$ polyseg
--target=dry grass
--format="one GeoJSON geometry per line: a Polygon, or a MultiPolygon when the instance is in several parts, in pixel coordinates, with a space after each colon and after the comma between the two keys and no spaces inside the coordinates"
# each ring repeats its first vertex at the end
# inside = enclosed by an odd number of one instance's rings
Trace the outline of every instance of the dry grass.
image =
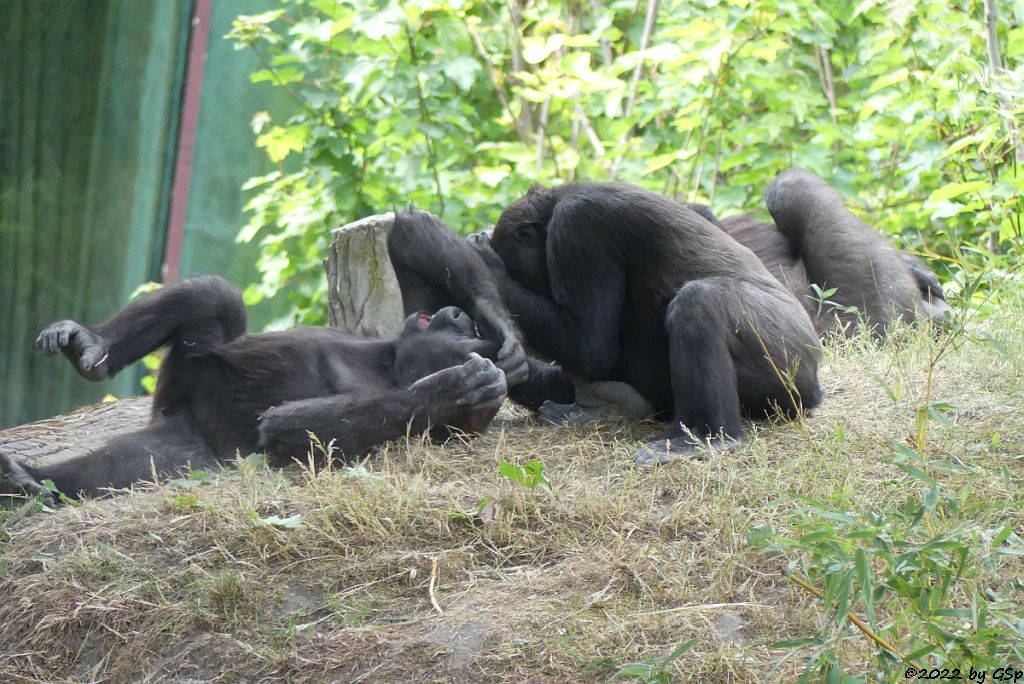
{"type": "MultiPolygon", "coordinates": [[[[773,641],[810,636],[826,617],[818,601],[794,587],[783,575],[788,559],[745,545],[745,534],[764,522],[785,531],[805,495],[825,502],[849,499],[862,509],[883,507],[916,491],[920,485],[891,463],[892,440],[913,440],[915,408],[923,402],[931,339],[911,331],[881,348],[856,342],[828,351],[822,376],[828,399],[804,424],[754,424],[747,446],[704,462],[682,462],[656,469],[633,467],[629,455],[652,426],[611,424],[584,429],[537,426],[527,416],[507,410],[483,437],[438,447],[417,441],[390,445],[359,469],[312,473],[297,466],[282,472],[248,464],[220,475],[216,483],[189,488],[170,484],[9,521],[0,551],[0,680],[151,681],[194,679],[224,681],[591,681],[608,679],[623,663],[658,656],[690,637],[700,640],[675,666],[679,681],[764,681],[783,651],[768,648],[773,641]],[[556,494],[513,486],[496,472],[499,460],[542,459],[556,494]],[[303,515],[294,529],[263,524],[262,517],[303,515]],[[486,496],[498,503],[480,520],[474,513],[486,496]],[[900,388],[894,403],[874,376],[900,388]]],[[[960,515],[991,528],[1009,524],[1024,534],[1024,418],[1021,414],[1024,326],[1016,312],[989,324],[1011,351],[1004,357],[982,343],[968,343],[943,358],[935,374],[933,395],[956,405],[953,427],[932,427],[930,448],[971,468],[968,474],[939,473],[941,485],[966,497],[960,515]]],[[[1009,559],[989,572],[992,585],[1024,573],[1024,565],[1009,559]]],[[[863,639],[849,639],[843,656],[855,663],[870,652],[863,639]]],[[[791,680],[803,666],[794,659],[771,676],[791,680]]]]}

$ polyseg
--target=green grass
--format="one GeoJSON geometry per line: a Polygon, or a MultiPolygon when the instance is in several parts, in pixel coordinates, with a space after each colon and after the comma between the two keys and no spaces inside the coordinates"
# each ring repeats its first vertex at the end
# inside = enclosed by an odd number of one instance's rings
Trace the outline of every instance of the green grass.
{"type": "MultiPolygon", "coordinates": [[[[938,639],[930,630],[941,625],[960,644],[983,649],[986,637],[967,614],[979,599],[989,608],[987,625],[1023,612],[1024,455],[1024,350],[1020,300],[970,329],[995,336],[1003,347],[982,341],[958,340],[932,364],[942,342],[923,331],[902,331],[881,348],[859,339],[827,350],[821,377],[827,400],[802,422],[751,424],[749,442],[735,451],[655,469],[633,467],[629,455],[654,426],[614,424],[575,428],[545,427],[507,408],[485,436],[438,446],[416,440],[388,445],[358,469],[269,471],[256,460],[224,473],[211,483],[169,484],[7,521],[0,559],[0,680],[122,680],[166,677],[234,680],[345,681],[606,681],[628,663],[648,663],[650,674],[686,681],[794,681],[809,665],[812,682],[831,673],[870,676],[881,667],[902,676],[842,614],[847,610],[868,621],[863,584],[873,591],[871,630],[904,655],[938,639]],[[943,574],[940,554],[910,559],[925,564],[915,574],[889,565],[864,532],[881,515],[896,539],[920,544],[941,534],[959,540],[948,553],[968,552],[960,571],[943,574]],[[540,460],[552,487],[518,485],[498,469],[502,461],[524,464],[540,460]],[[907,595],[948,582],[938,614],[916,609],[907,595]],[[914,526],[895,518],[909,500],[924,511],[914,526]],[[787,578],[792,570],[829,598],[821,601],[787,578]],[[917,416],[926,405],[938,405],[923,427],[917,416]]],[[[955,644],[919,657],[920,663],[967,662],[955,644]]],[[[1024,648],[1020,633],[999,636],[1000,648],[1024,648]]],[[[1003,665],[1024,665],[1002,651],[1003,665]]]]}

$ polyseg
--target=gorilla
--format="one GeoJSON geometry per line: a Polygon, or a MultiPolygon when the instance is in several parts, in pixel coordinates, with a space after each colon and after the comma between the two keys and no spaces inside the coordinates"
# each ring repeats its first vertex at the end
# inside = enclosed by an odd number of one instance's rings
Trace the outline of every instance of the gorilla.
{"type": "MultiPolygon", "coordinates": [[[[187,465],[196,468],[215,466],[236,455],[264,449],[272,463],[281,465],[308,452],[311,432],[350,461],[387,440],[430,431],[431,437],[444,438],[453,430],[476,433],[486,428],[507,395],[505,375],[490,359],[498,357],[498,345],[478,337],[470,317],[454,306],[444,307],[432,315],[422,310],[409,316],[397,338],[388,340],[357,338],[331,328],[299,328],[284,332],[246,334],[246,313],[240,293],[222,278],[208,275],[170,286],[134,301],[102,325],[88,326],[72,321],[55,322],[40,333],[35,345],[50,355],[61,352],[85,379],[101,382],[157,348],[168,346],[153,398],[151,422],[144,429],[117,437],[89,454],[42,468],[0,453],[0,475],[29,494],[51,498],[42,482],[49,478],[65,496],[98,495],[103,490],[173,473],[187,465]]],[[[529,392],[530,383],[521,383],[521,392],[529,392]]]]}
{"type": "Polygon", "coordinates": [[[823,338],[833,334],[852,335],[862,322],[879,338],[883,338],[894,322],[912,323],[921,315],[934,320],[944,320],[949,310],[944,292],[935,274],[910,255],[898,250],[867,224],[849,211],[842,196],[814,174],[800,169],[791,169],[780,174],[766,189],[765,201],[775,224],[756,221],[748,214],[718,220],[706,206],[688,205],[755,253],[768,268],[805,305],[823,338]],[[821,292],[834,288],[835,292],[824,301],[813,293],[811,284],[821,292]]]}
{"type": "Polygon", "coordinates": [[[411,222],[392,232],[388,247],[402,288],[406,311],[423,304],[406,292],[430,292],[430,304],[446,302],[464,306],[481,324],[485,337],[500,340],[509,360],[521,357],[533,388],[556,388],[559,396],[531,396],[534,405],[543,397],[573,413],[587,408],[573,401],[571,378],[634,389],[660,417],[670,418],[670,425],[633,455],[638,463],[666,462],[694,453],[705,444],[718,449],[743,438],[742,416],[780,412],[790,416],[817,405],[822,397],[817,377],[820,349],[816,331],[804,306],[768,269],[756,255],[692,209],[622,182],[534,188],[502,213],[491,235],[477,235],[468,242],[457,239],[439,223],[411,222]],[[558,369],[524,356],[522,340],[535,352],[560,364],[558,369]],[[534,383],[535,372],[544,372],[545,382],[534,383]]]}
{"type": "Polygon", "coordinates": [[[391,234],[389,249],[402,289],[406,312],[454,303],[468,310],[480,324],[484,336],[501,342],[510,385],[525,372],[535,391],[527,404],[551,421],[611,415],[670,417],[671,426],[634,454],[638,463],[663,462],[694,452],[702,442],[718,448],[743,436],[739,414],[754,416],[778,410],[790,415],[819,403],[817,335],[850,334],[863,321],[881,338],[895,321],[910,322],[920,315],[941,319],[947,314],[946,298],[935,275],[911,256],[899,251],[848,210],[841,195],[811,173],[794,168],[781,174],[765,191],[767,206],[776,223],[761,224],[746,215],[719,221],[706,206],[690,205],[683,209],[654,194],[623,184],[574,185],[551,189],[537,186],[503,213],[494,229],[459,240],[435,220],[410,221],[391,234]],[[522,344],[560,363],[560,369],[527,357],[522,344]],[[812,295],[810,284],[834,292],[823,301],[812,295]],[[545,382],[532,382],[542,372],[545,382]]]}

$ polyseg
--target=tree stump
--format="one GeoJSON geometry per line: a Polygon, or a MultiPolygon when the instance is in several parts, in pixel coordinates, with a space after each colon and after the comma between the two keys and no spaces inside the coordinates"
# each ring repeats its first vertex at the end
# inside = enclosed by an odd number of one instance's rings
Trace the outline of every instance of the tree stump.
{"type": "Polygon", "coordinates": [[[330,325],[361,336],[380,337],[391,337],[399,331],[404,320],[404,314],[400,290],[387,248],[388,235],[394,222],[394,213],[387,213],[368,217],[334,230],[325,265],[327,272],[330,325]]]}

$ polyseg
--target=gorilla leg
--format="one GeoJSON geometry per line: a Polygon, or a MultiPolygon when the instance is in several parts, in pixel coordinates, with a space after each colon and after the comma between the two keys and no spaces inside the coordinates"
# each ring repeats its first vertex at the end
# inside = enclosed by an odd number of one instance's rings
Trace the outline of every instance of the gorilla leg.
{"type": "Polygon", "coordinates": [[[311,432],[325,445],[331,444],[349,459],[360,457],[383,442],[434,428],[438,436],[452,428],[468,432],[477,432],[485,429],[504,401],[508,389],[504,373],[489,360],[472,353],[466,363],[440,370],[418,380],[407,388],[362,388],[335,395],[289,402],[273,407],[263,414],[259,427],[259,442],[276,464],[283,465],[293,458],[302,458],[308,452],[311,432]]]}
{"type": "Polygon", "coordinates": [[[539,413],[547,421],[554,424],[598,422],[604,420],[639,420],[652,416],[654,406],[629,384],[618,381],[600,381],[579,386],[576,391],[573,403],[559,403],[555,400],[546,401],[540,406],[539,413]]]}
{"type": "Polygon", "coordinates": [[[743,434],[737,380],[737,372],[729,347],[730,323],[721,299],[732,296],[714,279],[687,283],[682,287],[668,307],[666,320],[670,341],[670,363],[674,406],[673,423],[633,455],[637,463],[664,463],[696,452],[702,441],[709,440],[713,446],[724,447],[723,439],[740,440],[743,434]]]}
{"type": "Polygon", "coordinates": [[[97,381],[111,377],[124,367],[158,348],[168,344],[182,348],[184,353],[199,353],[243,335],[246,329],[246,312],[240,293],[224,279],[216,276],[205,276],[169,286],[133,301],[103,324],[96,326],[86,326],[74,321],[60,321],[44,329],[37,338],[36,346],[50,355],[62,352],[82,376],[97,381]]]}
{"type": "Polygon", "coordinates": [[[828,305],[819,318],[819,328],[823,332],[831,330],[850,332],[861,317],[881,336],[895,320],[913,322],[921,299],[920,289],[909,267],[895,248],[863,221],[849,211],[842,196],[814,174],[798,169],[791,169],[779,175],[767,188],[765,194],[766,203],[779,231],[788,239],[805,266],[808,281],[823,290],[837,288],[829,300],[839,306],[828,305]]]}
{"type": "Polygon", "coordinates": [[[740,413],[770,410],[777,405],[788,413],[815,406],[821,400],[817,376],[819,342],[809,318],[803,308],[776,283],[717,277],[686,283],[671,302],[665,320],[670,340],[670,364],[674,404],[673,423],[633,455],[638,464],[663,463],[693,454],[705,443],[718,450],[744,437],[740,413]]]}
{"type": "Polygon", "coordinates": [[[219,464],[213,453],[184,417],[177,416],[160,419],[141,430],[116,437],[100,448],[73,459],[64,460],[45,467],[38,467],[18,461],[4,454],[0,454],[0,472],[8,482],[20,486],[27,494],[48,496],[50,491],[41,484],[45,480],[52,480],[58,491],[70,497],[101,495],[106,488],[122,488],[138,482],[175,474],[184,467],[205,468],[219,464]]]}

